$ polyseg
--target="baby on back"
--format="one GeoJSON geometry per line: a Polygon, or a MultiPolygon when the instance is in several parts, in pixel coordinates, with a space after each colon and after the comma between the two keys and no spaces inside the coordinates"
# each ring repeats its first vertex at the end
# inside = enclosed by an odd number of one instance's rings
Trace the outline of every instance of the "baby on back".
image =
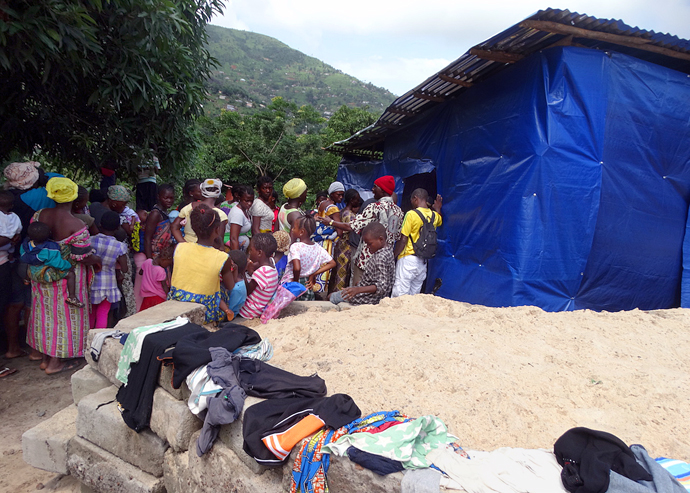
{"type": "Polygon", "coordinates": [[[76,297],[75,276],[72,264],[62,256],[61,247],[58,243],[51,239],[51,230],[47,224],[36,220],[28,226],[27,235],[20,248],[21,257],[20,261],[26,265],[26,278],[37,282],[50,283],[63,279],[67,281],[68,294],[67,303],[78,308],[86,306],[76,297]]]}

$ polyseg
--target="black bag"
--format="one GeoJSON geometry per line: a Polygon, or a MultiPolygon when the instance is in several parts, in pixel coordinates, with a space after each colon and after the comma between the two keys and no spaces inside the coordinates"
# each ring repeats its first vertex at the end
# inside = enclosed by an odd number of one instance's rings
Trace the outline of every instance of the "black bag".
{"type": "Polygon", "coordinates": [[[413,209],[420,217],[422,221],[422,225],[419,232],[419,236],[417,240],[412,242],[413,245],[414,255],[426,260],[433,258],[436,253],[438,241],[436,229],[434,225],[435,221],[435,213],[433,210],[430,221],[417,209],[413,209]]]}

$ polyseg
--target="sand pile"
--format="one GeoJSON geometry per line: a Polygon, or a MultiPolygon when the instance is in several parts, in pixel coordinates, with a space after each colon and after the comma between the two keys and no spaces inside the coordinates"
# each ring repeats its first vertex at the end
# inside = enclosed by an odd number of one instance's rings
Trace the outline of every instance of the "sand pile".
{"type": "Polygon", "coordinates": [[[690,461],[690,310],[679,309],[644,312],[599,313],[588,311],[548,313],[534,307],[490,308],[451,301],[427,295],[384,300],[379,306],[364,306],[341,312],[309,313],[272,321],[256,329],[274,344],[275,354],[271,363],[303,376],[316,372],[327,382],[329,393],[347,393],[355,399],[364,414],[375,411],[397,409],[412,417],[433,414],[441,418],[467,449],[492,450],[499,447],[552,448],[554,441],[572,426],[584,426],[611,432],[628,444],[641,443],[652,454],[690,461]]]}

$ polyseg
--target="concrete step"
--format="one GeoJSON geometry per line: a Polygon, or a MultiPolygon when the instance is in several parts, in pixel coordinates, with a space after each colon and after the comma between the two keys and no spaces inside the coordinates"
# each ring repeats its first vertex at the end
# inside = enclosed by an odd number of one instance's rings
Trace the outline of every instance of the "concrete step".
{"type": "MultiPolygon", "coordinates": [[[[120,387],[122,384],[116,377],[119,361],[123,346],[117,339],[107,338],[102,347],[99,359],[96,363],[92,358],[89,351],[87,350],[86,359],[92,369],[98,372],[110,382],[110,384],[120,387]]],[[[179,389],[172,388],[172,366],[162,366],[158,384],[166,390],[177,399],[186,400],[191,393],[184,382],[179,389]]],[[[87,338],[87,347],[90,347],[91,343],[95,334],[112,329],[93,329],[89,331],[87,338]]]]}
{"type": "Polygon", "coordinates": [[[401,483],[404,475],[402,471],[383,476],[381,476],[353,462],[347,457],[342,457],[331,455],[330,462],[330,466],[327,475],[329,489],[334,492],[355,492],[382,493],[397,492],[401,491],[401,483]]]}
{"type": "MultiPolygon", "coordinates": [[[[115,329],[128,333],[134,328],[162,323],[180,316],[186,317],[193,323],[201,325],[205,324],[205,308],[202,304],[174,301],[167,301],[121,320],[116,324],[115,329]]],[[[111,368],[114,352],[105,357],[103,350],[98,362],[94,362],[88,350],[95,334],[112,329],[91,329],[87,336],[87,345],[86,358],[90,365],[113,382],[114,374],[111,376],[104,366],[111,368]]],[[[111,351],[118,346],[120,350],[122,346],[115,339],[109,338],[104,345],[104,349],[116,341],[117,346],[112,346],[111,351]]],[[[115,370],[119,359],[119,351],[116,351],[115,370]]]]}
{"type": "Polygon", "coordinates": [[[73,437],[70,441],[68,447],[68,458],[67,462],[69,473],[97,493],[165,493],[165,488],[163,478],[157,478],[137,468],[86,440],[79,437],[73,437]]]}
{"type": "Polygon", "coordinates": [[[22,436],[23,460],[34,467],[59,474],[68,474],[67,463],[67,454],[68,442],[76,433],[77,406],[71,405],[27,431],[22,436]]]}
{"type": "Polygon", "coordinates": [[[112,385],[108,379],[88,365],[76,372],[71,377],[71,387],[74,404],[78,405],[83,398],[99,391],[112,385]]]}
{"type": "MultiPolygon", "coordinates": [[[[230,448],[220,441],[216,441],[212,449],[200,459],[192,447],[186,452],[176,453],[170,448],[166,454],[164,465],[164,476],[167,493],[200,493],[224,491],[242,493],[281,493],[289,490],[290,471],[287,467],[267,470],[264,474],[258,475],[244,464],[230,448]]],[[[195,443],[199,433],[195,433],[190,439],[195,443]]]]}
{"type": "Polygon", "coordinates": [[[163,476],[163,456],[168,447],[166,442],[150,430],[145,430],[138,434],[126,425],[117,407],[115,400],[118,388],[112,385],[98,392],[85,397],[79,402],[76,430],[78,436],[83,438],[132,465],[156,477],[163,476]]]}
{"type": "Polygon", "coordinates": [[[191,435],[202,428],[203,422],[189,410],[186,400],[182,401],[175,398],[162,388],[158,387],[155,392],[154,397],[150,425],[151,430],[164,440],[166,440],[176,452],[186,451],[189,446],[191,435]]]}
{"type": "Polygon", "coordinates": [[[121,320],[116,324],[115,329],[128,332],[137,327],[146,326],[160,323],[174,319],[179,316],[183,316],[189,319],[190,322],[200,325],[205,324],[205,315],[206,311],[205,306],[197,303],[182,302],[170,300],[143,311],[137,313],[121,320]]]}
{"type": "MultiPolygon", "coordinates": [[[[256,474],[261,474],[267,470],[266,466],[261,465],[255,461],[253,457],[249,456],[243,449],[243,438],[242,429],[245,412],[247,408],[255,404],[264,400],[251,396],[246,398],[244,407],[238,420],[228,425],[221,426],[218,438],[214,444],[214,448],[218,442],[222,442],[226,446],[231,449],[244,464],[256,474]]],[[[195,443],[189,446],[194,450],[195,443]]]]}

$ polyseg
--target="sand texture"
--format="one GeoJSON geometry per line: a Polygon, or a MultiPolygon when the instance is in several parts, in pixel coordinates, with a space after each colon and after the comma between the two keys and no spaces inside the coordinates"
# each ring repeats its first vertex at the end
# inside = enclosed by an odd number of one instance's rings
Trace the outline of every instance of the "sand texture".
{"type": "Polygon", "coordinates": [[[556,439],[573,426],[584,426],[613,433],[628,444],[642,443],[653,457],[664,456],[689,461],[690,453],[690,309],[604,313],[586,311],[547,313],[536,307],[492,308],[450,301],[427,295],[384,300],[379,306],[360,306],[343,312],[312,312],[273,321],[254,327],[274,344],[275,354],[271,363],[303,376],[316,372],[327,382],[329,393],[349,393],[364,413],[397,409],[413,417],[432,414],[441,418],[467,449],[491,451],[502,446],[551,449],[556,439]]]}

